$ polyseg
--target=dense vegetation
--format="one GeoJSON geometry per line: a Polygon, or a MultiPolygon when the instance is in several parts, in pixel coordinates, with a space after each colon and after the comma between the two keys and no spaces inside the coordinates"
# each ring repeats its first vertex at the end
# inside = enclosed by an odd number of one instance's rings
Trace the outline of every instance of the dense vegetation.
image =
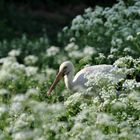
{"type": "Polygon", "coordinates": [[[84,12],[84,8],[87,8],[89,5],[93,7],[97,4],[99,4],[105,6],[111,6],[114,2],[115,4],[116,0],[106,0],[108,1],[102,0],[75,0],[45,0],[1,0],[0,3],[0,18],[1,16],[0,25],[0,40],[6,38],[10,40],[17,37],[21,37],[23,33],[27,35],[31,38],[36,38],[41,37],[44,32],[47,32],[47,34],[49,38],[52,42],[54,45],[57,41],[57,33],[61,31],[64,26],[69,25],[71,21],[75,16],[84,12]]]}
{"type": "Polygon", "coordinates": [[[108,140],[112,139],[117,140],[140,140],[140,60],[139,56],[140,52],[140,9],[140,0],[130,1],[126,4],[121,0],[111,8],[96,7],[95,11],[90,8],[86,9],[84,14],[74,18],[70,27],[65,27],[62,32],[58,35],[58,39],[65,47],[54,46],[50,45],[48,39],[45,35],[35,40],[31,40],[24,35],[19,39],[15,39],[11,41],[4,40],[0,42],[0,65],[0,135],[0,140],[47,140],[60,140],[67,139],[71,140],[75,139],[80,140],[90,140],[94,139],[101,140],[108,140]],[[64,88],[64,82],[60,82],[53,93],[53,95],[48,97],[46,93],[54,78],[60,64],[68,59],[73,62],[77,71],[84,66],[87,65],[103,64],[101,63],[111,64],[119,68],[115,71],[116,73],[126,75],[114,83],[111,75],[105,75],[97,74],[93,76],[91,75],[86,75],[89,80],[87,83],[88,87],[86,91],[74,93],[64,88]]]}

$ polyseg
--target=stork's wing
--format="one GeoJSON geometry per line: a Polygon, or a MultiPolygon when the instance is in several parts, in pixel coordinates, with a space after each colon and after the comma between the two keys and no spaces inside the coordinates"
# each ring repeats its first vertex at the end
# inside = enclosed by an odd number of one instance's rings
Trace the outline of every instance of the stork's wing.
{"type": "Polygon", "coordinates": [[[120,78],[124,77],[124,75],[120,75],[113,72],[118,68],[116,68],[112,65],[108,65],[104,64],[102,65],[98,65],[86,67],[78,72],[75,76],[73,82],[75,86],[80,86],[85,87],[85,82],[86,84],[87,80],[85,76],[87,74],[92,74],[93,76],[97,74],[98,73],[99,75],[99,73],[107,75],[105,74],[112,74],[112,75],[114,78],[115,79],[118,81],[120,78]]]}

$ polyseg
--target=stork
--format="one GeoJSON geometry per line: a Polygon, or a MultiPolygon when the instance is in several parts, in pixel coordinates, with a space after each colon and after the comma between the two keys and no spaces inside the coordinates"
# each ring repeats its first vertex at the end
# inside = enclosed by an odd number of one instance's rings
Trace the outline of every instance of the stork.
{"type": "Polygon", "coordinates": [[[76,87],[81,87],[85,88],[86,87],[85,84],[87,82],[87,78],[85,76],[86,73],[92,73],[93,75],[97,73],[97,72],[107,74],[107,73],[111,73],[111,72],[114,68],[114,66],[112,65],[107,65],[105,64],[92,66],[88,66],[79,71],[74,77],[74,67],[72,63],[73,62],[67,61],[66,61],[62,63],[59,68],[59,71],[55,79],[48,92],[48,94],[49,96],[57,84],[62,78],[63,77],[64,77],[65,85],[68,89],[72,90],[79,89],[76,87]]]}

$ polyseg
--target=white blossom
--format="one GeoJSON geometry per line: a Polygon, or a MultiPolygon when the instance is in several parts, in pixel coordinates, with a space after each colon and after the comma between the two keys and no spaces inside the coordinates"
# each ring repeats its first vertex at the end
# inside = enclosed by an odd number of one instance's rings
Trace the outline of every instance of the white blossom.
{"type": "Polygon", "coordinates": [[[10,113],[16,115],[14,114],[19,113],[23,111],[24,109],[24,107],[21,102],[13,102],[10,107],[10,113]]]}
{"type": "Polygon", "coordinates": [[[39,90],[38,90],[34,88],[30,88],[32,89],[28,89],[26,93],[27,97],[34,96],[39,96],[39,90]]]}
{"type": "Polygon", "coordinates": [[[82,100],[81,96],[82,97],[81,93],[78,93],[78,92],[70,96],[64,104],[66,107],[69,106],[73,105],[74,104],[80,100],[81,98],[82,100]]]}
{"type": "Polygon", "coordinates": [[[114,123],[113,118],[112,116],[105,113],[100,113],[98,114],[97,115],[97,119],[96,124],[105,125],[115,125],[115,121],[114,123]]]}
{"type": "Polygon", "coordinates": [[[47,54],[47,56],[54,56],[59,53],[60,49],[58,47],[52,46],[46,50],[47,54]]]}
{"type": "Polygon", "coordinates": [[[0,96],[7,95],[9,94],[9,91],[6,89],[2,88],[1,90],[0,88],[0,96]]]}
{"type": "Polygon", "coordinates": [[[69,57],[77,59],[79,59],[83,57],[83,53],[78,51],[71,51],[73,52],[69,52],[68,56],[69,54],[69,57]]]}
{"type": "Polygon", "coordinates": [[[130,35],[125,39],[128,41],[133,41],[134,37],[131,35],[130,35]]]}
{"type": "Polygon", "coordinates": [[[9,56],[14,57],[19,56],[21,52],[19,51],[21,50],[11,50],[8,54],[9,56]]]}
{"type": "Polygon", "coordinates": [[[26,131],[22,130],[24,131],[20,131],[13,134],[12,137],[14,140],[21,140],[22,137],[22,140],[33,139],[34,139],[35,134],[31,131],[26,131]]]}
{"type": "Polygon", "coordinates": [[[25,64],[28,65],[33,65],[38,61],[38,57],[33,55],[29,55],[25,57],[24,60],[25,64]]]}
{"type": "Polygon", "coordinates": [[[38,67],[28,66],[27,68],[26,66],[26,70],[25,68],[27,76],[34,76],[36,73],[37,75],[38,67]]]}
{"type": "Polygon", "coordinates": [[[12,101],[15,102],[21,102],[26,100],[28,98],[23,94],[17,94],[17,95],[13,97],[12,101]]]}
{"type": "Polygon", "coordinates": [[[96,53],[96,51],[94,47],[86,46],[83,51],[84,55],[92,55],[96,53]]]}
{"type": "Polygon", "coordinates": [[[140,35],[140,32],[137,32],[137,35],[140,35]]]}
{"type": "Polygon", "coordinates": [[[45,73],[46,71],[47,75],[55,75],[56,74],[56,70],[55,70],[51,68],[46,68],[45,73]]]}
{"type": "Polygon", "coordinates": [[[79,46],[78,48],[78,44],[77,46],[74,42],[69,43],[66,47],[65,45],[65,50],[68,52],[72,52],[78,50],[79,46]]]}
{"type": "Polygon", "coordinates": [[[8,72],[7,72],[4,70],[0,70],[0,82],[3,83],[9,80],[11,80],[14,75],[12,75],[8,72]]]}
{"type": "Polygon", "coordinates": [[[2,114],[7,112],[8,110],[7,106],[5,104],[1,104],[0,107],[0,118],[2,114]]]}

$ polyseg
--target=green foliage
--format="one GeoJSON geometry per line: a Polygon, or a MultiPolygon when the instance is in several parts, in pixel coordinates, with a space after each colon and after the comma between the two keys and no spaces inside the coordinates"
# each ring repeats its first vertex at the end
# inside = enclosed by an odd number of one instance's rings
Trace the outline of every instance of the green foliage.
{"type": "Polygon", "coordinates": [[[106,55],[111,54],[118,58],[122,56],[124,56],[128,54],[134,56],[134,57],[138,57],[140,52],[139,45],[140,44],[139,40],[140,29],[139,31],[140,21],[140,15],[139,10],[140,4],[139,0],[133,1],[133,2],[132,6],[129,1],[130,6],[126,6],[128,4],[120,0],[118,4],[116,4],[111,8],[107,8],[103,9],[103,8],[97,6],[94,11],[90,8],[86,9],[84,14],[82,15],[78,15],[75,19],[74,18],[70,27],[65,27],[63,30],[63,34],[62,32],[59,36],[59,40],[64,43],[64,45],[68,43],[70,38],[75,38],[75,40],[76,44],[82,48],[86,46],[87,45],[94,47],[99,53],[103,53],[106,55]],[[114,50],[117,49],[116,51],[114,50]]]}
{"type": "Polygon", "coordinates": [[[1,52],[0,53],[0,57],[5,57],[9,53],[10,56],[18,56],[18,61],[23,63],[23,58],[26,56],[30,55],[34,55],[40,57],[43,52],[44,54],[44,52],[48,46],[49,44],[48,38],[45,36],[41,37],[36,40],[30,40],[25,36],[27,35],[23,35],[22,38],[16,39],[15,39],[11,41],[4,40],[0,42],[0,48],[1,52]],[[12,50],[11,52],[9,51],[12,50]],[[19,54],[16,54],[17,53],[19,54]]]}
{"type": "MultiPolygon", "coordinates": [[[[66,138],[67,139],[106,139],[128,139],[132,139],[134,138],[138,140],[140,138],[139,131],[139,116],[140,110],[139,106],[140,98],[140,85],[136,78],[140,71],[139,67],[140,61],[139,59],[134,59],[131,57],[123,57],[114,61],[114,67],[119,67],[116,71],[116,73],[124,75],[131,74],[131,79],[124,77],[118,81],[121,83],[119,90],[116,87],[118,83],[112,81],[111,75],[94,75],[94,78],[89,75],[88,82],[88,88],[86,91],[73,93],[73,96],[68,90],[64,90],[64,84],[60,83],[56,89],[54,95],[47,97],[46,93],[54,77],[56,70],[47,66],[39,67],[34,64],[38,61],[37,56],[29,55],[24,58],[25,64],[20,64],[17,60],[20,54],[18,50],[8,52],[9,56],[0,59],[1,64],[0,73],[0,114],[1,121],[0,125],[1,133],[1,139],[5,140],[8,139],[17,139],[15,140],[24,139],[54,139],[58,140],[66,138]]],[[[44,55],[48,61],[51,61],[53,56],[62,57],[64,53],[60,53],[58,48],[54,46],[50,46],[44,55]]],[[[70,47],[66,47],[68,56],[64,58],[68,59],[72,52],[67,50],[70,47]]],[[[59,65],[59,63],[63,60],[55,59],[55,64],[59,65]]],[[[73,57],[72,60],[79,60],[79,57],[73,57]]],[[[75,50],[82,53],[79,49],[75,50]]],[[[73,61],[76,65],[77,61],[73,61]]]]}

